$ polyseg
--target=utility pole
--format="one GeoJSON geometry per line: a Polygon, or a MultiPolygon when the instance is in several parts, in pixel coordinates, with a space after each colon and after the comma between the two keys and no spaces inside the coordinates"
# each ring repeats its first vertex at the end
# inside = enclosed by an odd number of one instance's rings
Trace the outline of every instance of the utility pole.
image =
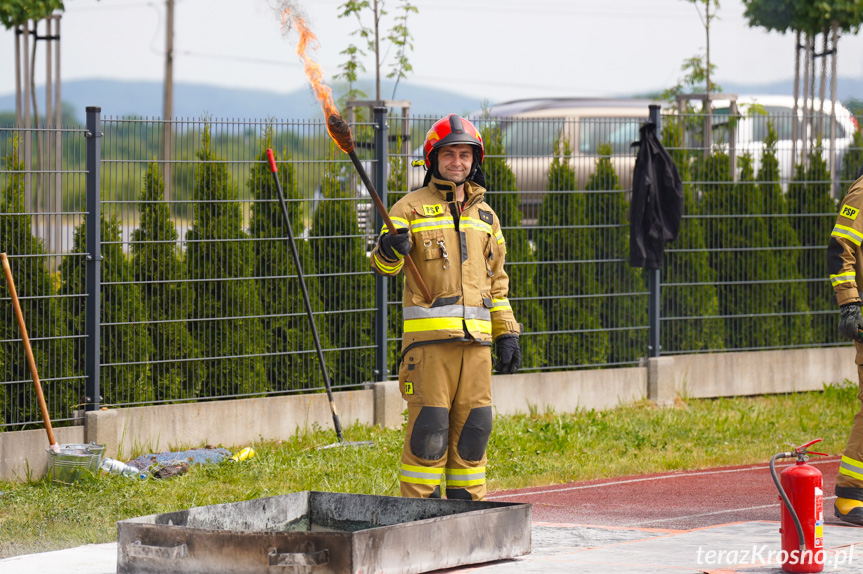
{"type": "Polygon", "coordinates": [[[171,168],[170,161],[172,146],[171,118],[173,117],[173,47],[174,25],[174,0],[166,0],[166,39],[165,70],[163,90],[163,109],[162,118],[163,122],[162,139],[163,178],[165,186],[165,200],[170,201],[171,183],[171,168]]]}

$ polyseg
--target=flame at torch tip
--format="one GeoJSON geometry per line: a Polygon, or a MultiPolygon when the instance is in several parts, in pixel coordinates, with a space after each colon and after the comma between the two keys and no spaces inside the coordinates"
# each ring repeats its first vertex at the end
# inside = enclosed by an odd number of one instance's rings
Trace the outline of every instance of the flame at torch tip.
{"type": "Polygon", "coordinates": [[[349,154],[354,150],[354,144],[350,128],[341,116],[337,112],[328,116],[327,123],[327,127],[328,131],[341,150],[349,154]]]}
{"type": "Polygon", "coordinates": [[[307,48],[312,43],[312,49],[317,49],[318,41],[315,35],[307,26],[305,19],[293,13],[289,5],[282,14],[282,30],[289,29],[293,24],[299,35],[299,42],[296,49],[297,55],[301,57],[304,63],[304,70],[327,119],[327,129],[331,136],[340,148],[346,153],[353,151],[354,145],[349,126],[344,121],[334,103],[332,96],[332,89],[323,82],[323,70],[307,53],[307,48]]]}

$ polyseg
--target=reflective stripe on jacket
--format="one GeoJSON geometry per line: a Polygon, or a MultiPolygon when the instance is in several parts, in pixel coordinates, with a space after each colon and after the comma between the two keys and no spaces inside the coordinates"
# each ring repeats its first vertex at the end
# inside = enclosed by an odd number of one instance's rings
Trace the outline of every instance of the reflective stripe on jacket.
{"type": "Polygon", "coordinates": [[[863,198],[863,177],[853,183],[842,201],[836,223],[831,233],[828,245],[828,268],[831,284],[836,294],[838,305],[861,301],[858,289],[863,277],[863,257],[861,257],[861,244],[863,244],[863,198]]]}
{"type": "MultiPolygon", "coordinates": [[[[451,184],[433,178],[429,185],[404,196],[389,211],[395,228],[409,228],[412,244],[410,255],[432,296],[432,301],[425,301],[412,275],[405,270],[405,285],[403,301],[403,348],[415,341],[442,340],[465,337],[465,332],[478,341],[487,342],[503,334],[520,334],[508,300],[508,277],[504,269],[506,246],[497,216],[484,199],[485,189],[471,182],[465,183],[466,200],[457,225],[446,193],[452,189],[451,184]]],[[[370,263],[375,273],[394,277],[401,271],[404,263],[402,257],[395,261],[387,259],[376,244],[370,256],[370,263]]]]}

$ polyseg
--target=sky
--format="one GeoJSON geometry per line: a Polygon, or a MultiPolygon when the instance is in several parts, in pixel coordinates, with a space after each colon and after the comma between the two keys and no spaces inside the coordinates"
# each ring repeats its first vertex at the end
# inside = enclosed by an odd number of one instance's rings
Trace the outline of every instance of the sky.
{"type": "MultiPolygon", "coordinates": [[[[414,69],[408,80],[414,84],[432,86],[495,102],[531,97],[638,95],[668,87],[678,82],[682,60],[705,51],[704,27],[694,4],[688,0],[410,0],[420,10],[407,20],[415,49],[407,55],[414,69]]],[[[294,52],[298,40],[294,31],[283,36],[279,13],[286,0],[176,0],[174,81],[266,90],[285,93],[307,86],[299,59],[294,52]]],[[[64,80],[95,78],[162,81],[164,72],[165,0],[66,0],[62,23],[62,76],[64,80]]],[[[794,37],[747,27],[741,0],[722,0],[718,16],[711,24],[711,60],[717,65],[716,82],[761,83],[792,78],[794,37]]],[[[342,0],[290,0],[305,15],[320,44],[313,54],[329,82],[347,57],[339,53],[358,38],[350,35],[357,27],[355,20],[337,17],[342,0]]],[[[839,40],[839,76],[863,78],[863,37],[849,35],[839,40]]],[[[0,94],[14,93],[14,34],[0,30],[0,94]]],[[[400,1],[383,0],[391,15],[383,17],[383,28],[390,29],[400,1]]],[[[37,83],[43,83],[44,69],[37,68],[37,83]]],[[[365,66],[371,75],[374,66],[369,55],[365,66]]]]}

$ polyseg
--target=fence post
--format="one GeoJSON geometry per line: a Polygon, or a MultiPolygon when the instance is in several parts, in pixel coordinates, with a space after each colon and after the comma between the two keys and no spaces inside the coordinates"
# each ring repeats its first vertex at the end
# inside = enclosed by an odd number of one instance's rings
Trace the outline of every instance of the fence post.
{"type": "Polygon", "coordinates": [[[100,374],[100,295],[101,279],[100,275],[101,251],[101,231],[100,192],[101,185],[100,162],[100,140],[102,136],[100,118],[101,107],[87,106],[86,111],[86,165],[87,169],[86,182],[86,267],[85,287],[86,291],[85,318],[86,347],[85,352],[85,373],[86,379],[84,404],[87,411],[98,410],[101,401],[100,374]]]}
{"type": "MultiPolygon", "coordinates": [[[[375,381],[387,381],[389,373],[387,361],[388,341],[388,309],[387,305],[388,293],[387,278],[375,274],[375,305],[376,309],[375,322],[375,381]]],[[[374,184],[384,206],[387,206],[388,137],[388,130],[386,121],[388,107],[374,107],[375,135],[375,155],[376,163],[374,184]]],[[[383,219],[375,209],[375,223],[374,228],[376,233],[383,227],[383,219]]]]}
{"type": "MultiPolygon", "coordinates": [[[[648,357],[659,357],[661,348],[660,341],[660,293],[661,269],[646,269],[648,277],[649,294],[648,305],[648,328],[649,338],[648,357]]],[[[649,105],[649,121],[656,125],[657,136],[659,137],[661,126],[660,105],[649,105]]]]}

